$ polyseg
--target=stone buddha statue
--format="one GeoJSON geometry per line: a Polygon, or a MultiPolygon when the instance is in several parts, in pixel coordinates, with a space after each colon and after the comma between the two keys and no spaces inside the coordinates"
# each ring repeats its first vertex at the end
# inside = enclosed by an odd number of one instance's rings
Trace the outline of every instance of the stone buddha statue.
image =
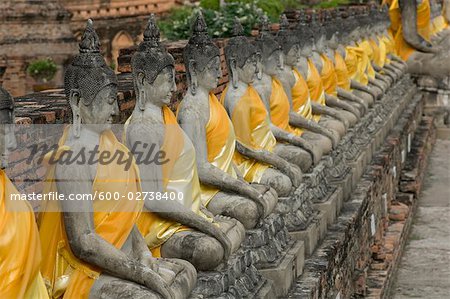
{"type": "Polygon", "coordinates": [[[123,156],[131,157],[129,149],[117,140],[111,129],[112,117],[118,112],[116,75],[106,64],[100,52],[100,43],[91,20],[89,20],[79,45],[80,52],[68,67],[65,74],[65,92],[73,114],[73,123],[65,129],[56,149],[45,156],[49,165],[45,182],[44,193],[57,192],[69,199],[71,194],[92,194],[93,200],[71,201],[44,201],[39,216],[39,232],[42,245],[43,258],[41,269],[51,298],[138,298],[186,298],[196,283],[196,269],[186,261],[173,259],[154,259],[136,225],[143,206],[143,201],[128,199],[129,194],[136,196],[141,192],[139,170],[132,159],[128,169],[117,157],[123,156]],[[86,159],[85,152],[98,152],[98,157],[115,156],[105,163],[91,163],[86,159]],[[96,195],[102,193],[120,194],[120,200],[103,201],[96,195]],[[70,164],[57,162],[65,154],[73,154],[77,160],[70,164]]]}
{"type": "Polygon", "coordinates": [[[284,55],[284,68],[280,69],[277,77],[282,83],[290,105],[289,118],[289,122],[292,127],[298,128],[303,138],[313,144],[321,148],[323,154],[328,154],[332,148],[336,147],[339,141],[339,135],[334,131],[328,129],[318,124],[312,120],[312,112],[308,87],[306,82],[297,69],[296,65],[301,58],[300,47],[300,41],[297,36],[289,29],[289,23],[284,13],[280,19],[280,29],[277,33],[276,39],[282,50],[284,55]]]}
{"type": "Polygon", "coordinates": [[[302,131],[290,125],[289,118],[290,104],[281,82],[278,77],[280,71],[284,69],[284,55],[280,46],[270,34],[268,20],[265,15],[262,19],[260,33],[255,42],[257,48],[261,54],[261,61],[259,71],[259,75],[255,81],[254,86],[263,102],[270,117],[270,128],[277,141],[274,152],[286,160],[291,162],[300,167],[303,171],[307,171],[313,164],[317,164],[323,154],[318,144],[314,145],[300,137],[302,131]]]}
{"type": "Polygon", "coordinates": [[[360,117],[360,113],[359,110],[346,102],[339,99],[336,88],[337,86],[337,77],[335,71],[333,62],[327,57],[326,53],[328,48],[327,37],[324,24],[318,20],[318,15],[313,13],[309,29],[313,31],[314,39],[312,53],[310,61],[315,67],[320,75],[323,87],[325,102],[327,106],[334,108],[339,111],[352,127],[357,122],[360,117]]]}
{"type": "Polygon", "coordinates": [[[307,21],[307,16],[304,11],[301,11],[294,31],[292,33],[296,35],[300,42],[300,57],[296,63],[296,67],[300,75],[306,82],[309,91],[311,107],[312,117],[313,120],[321,125],[338,133],[341,138],[344,135],[349,125],[348,120],[337,110],[326,105],[324,86],[320,74],[312,60],[314,43],[314,33],[307,21]]]}
{"type": "Polygon", "coordinates": [[[278,195],[274,189],[261,185],[247,183],[234,163],[235,146],[236,140],[233,125],[226,111],[213,92],[222,76],[219,49],[208,36],[206,24],[203,15],[199,12],[193,25],[193,34],[184,50],[183,56],[187,74],[188,90],[183,100],[178,107],[177,118],[180,125],[191,140],[196,150],[196,157],[198,173],[201,184],[201,202],[215,215],[221,214],[237,219],[248,229],[255,227],[259,220],[269,214],[277,203],[278,195]]]}
{"type": "Polygon", "coordinates": [[[14,124],[14,104],[12,96],[4,89],[0,86],[0,202],[0,298],[30,298],[45,299],[49,298],[47,292],[44,281],[40,272],[40,268],[42,256],[40,241],[33,210],[30,204],[26,201],[12,201],[10,195],[19,193],[6,174],[5,169],[7,166],[9,151],[16,149],[16,141],[12,124],[14,124]]]}
{"type": "Polygon", "coordinates": [[[179,200],[150,200],[145,202],[145,211],[139,216],[138,227],[154,256],[180,258],[188,260],[199,270],[212,270],[228,258],[229,254],[237,250],[245,235],[244,227],[237,220],[222,216],[210,217],[201,201],[201,190],[198,174],[195,149],[191,141],[178,124],[175,116],[168,106],[173,92],[176,91],[174,59],[160,43],[160,33],[152,14],[144,32],[144,40],[138,47],[132,58],[132,72],[136,95],[136,105],[131,117],[127,120],[125,138],[129,148],[136,148],[136,160],[139,152],[146,156],[155,145],[164,155],[163,163],[138,163],[141,177],[141,184],[144,191],[178,196],[179,200]]]}
{"type": "Polygon", "coordinates": [[[276,140],[271,130],[269,116],[265,106],[253,85],[256,75],[259,56],[256,49],[243,34],[243,29],[238,19],[235,19],[234,30],[234,36],[228,42],[225,48],[225,52],[230,81],[223,93],[220,100],[227,112],[233,124],[236,137],[236,153],[234,159],[237,167],[247,182],[256,182],[273,187],[277,191],[279,196],[288,196],[293,190],[292,186],[296,189],[302,181],[302,174],[300,168],[288,162],[275,153],[276,140]]]}
{"type": "Polygon", "coordinates": [[[397,54],[407,63],[409,72],[420,75],[427,75],[437,78],[442,78],[450,75],[449,54],[448,48],[450,45],[448,38],[440,39],[433,39],[434,35],[431,29],[430,10],[430,5],[429,0],[408,1],[404,0],[387,1],[389,6],[389,12],[392,24],[391,31],[394,37],[397,54]]]}
{"type": "MultiPolygon", "coordinates": [[[[351,89],[351,79],[349,75],[345,60],[338,50],[340,43],[341,32],[343,29],[344,20],[337,14],[334,19],[329,18],[325,24],[325,30],[327,41],[327,46],[325,52],[327,64],[331,61],[334,71],[336,79],[335,83],[335,92],[339,98],[346,101],[358,109],[361,114],[363,114],[368,110],[369,103],[373,102],[372,94],[362,91],[351,89]]],[[[344,56],[345,54],[345,47],[344,49],[344,56]]]]}

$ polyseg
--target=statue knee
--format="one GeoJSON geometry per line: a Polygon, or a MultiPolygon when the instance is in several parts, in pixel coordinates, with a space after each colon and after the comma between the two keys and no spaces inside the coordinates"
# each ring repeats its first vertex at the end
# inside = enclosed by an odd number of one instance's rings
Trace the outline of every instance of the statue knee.
{"type": "Polygon", "coordinates": [[[193,245],[192,258],[188,260],[196,269],[201,271],[212,270],[216,268],[222,261],[224,256],[224,250],[222,246],[219,241],[212,237],[204,235],[200,238],[191,244],[192,247],[193,245]]]}
{"type": "Polygon", "coordinates": [[[333,144],[332,143],[331,139],[326,136],[315,133],[309,132],[305,132],[301,137],[308,141],[316,147],[320,149],[322,154],[328,154],[332,149],[333,144]]]}
{"type": "Polygon", "coordinates": [[[242,199],[241,202],[234,206],[232,215],[228,215],[234,218],[240,222],[241,222],[245,229],[251,229],[255,227],[259,220],[261,216],[259,212],[258,207],[256,203],[248,199],[242,199]]]}
{"type": "Polygon", "coordinates": [[[342,110],[338,112],[349,122],[350,126],[354,126],[357,123],[358,119],[354,114],[350,112],[345,110],[342,110]]]}
{"type": "Polygon", "coordinates": [[[267,185],[274,189],[279,197],[286,197],[290,194],[293,187],[292,183],[289,177],[275,169],[271,168],[268,168],[263,174],[262,179],[261,177],[260,184],[262,184],[267,185]]]}

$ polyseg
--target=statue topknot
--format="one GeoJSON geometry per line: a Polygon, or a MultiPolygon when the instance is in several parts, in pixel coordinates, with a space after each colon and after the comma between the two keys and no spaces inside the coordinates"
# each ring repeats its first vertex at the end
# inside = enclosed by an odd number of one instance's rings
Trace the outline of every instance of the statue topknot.
{"type": "Polygon", "coordinates": [[[64,84],[66,96],[69,100],[69,96],[72,90],[78,90],[80,97],[85,105],[90,105],[100,91],[107,85],[117,85],[117,79],[113,70],[107,66],[103,57],[100,53],[100,40],[94,28],[92,20],[88,20],[79,47],[79,54],[74,57],[71,64],[67,67],[64,78],[64,84]]]}
{"type": "Polygon", "coordinates": [[[199,71],[203,71],[210,61],[216,57],[220,57],[220,52],[218,47],[214,43],[208,34],[207,30],[207,26],[201,11],[197,14],[192,27],[192,35],[183,51],[183,57],[187,72],[189,81],[190,77],[191,68],[190,61],[195,62],[195,68],[199,71]]]}

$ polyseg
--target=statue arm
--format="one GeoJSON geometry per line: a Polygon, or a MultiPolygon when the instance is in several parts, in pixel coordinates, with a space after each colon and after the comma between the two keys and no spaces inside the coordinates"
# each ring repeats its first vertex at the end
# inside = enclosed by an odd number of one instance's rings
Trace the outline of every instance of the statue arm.
{"type": "Polygon", "coordinates": [[[339,97],[341,97],[346,99],[347,100],[358,103],[359,104],[363,107],[365,113],[367,109],[366,104],[360,97],[359,97],[350,92],[339,87],[337,87],[338,98],[339,97]]]}
{"type": "Polygon", "coordinates": [[[317,103],[311,103],[313,113],[316,114],[321,114],[330,116],[338,120],[343,123],[346,129],[349,127],[349,124],[347,120],[334,109],[317,103]]]}
{"type": "Polygon", "coordinates": [[[277,141],[285,142],[299,147],[303,149],[308,152],[311,156],[315,165],[318,163],[319,157],[316,157],[313,147],[310,143],[301,137],[283,130],[271,123],[270,126],[271,126],[271,130],[277,141]]]}
{"type": "Polygon", "coordinates": [[[401,17],[403,32],[403,36],[406,41],[413,47],[417,50],[423,52],[428,53],[432,53],[437,52],[430,43],[425,40],[418,34],[417,29],[417,2],[409,0],[399,0],[399,4],[401,12],[401,17]]]}
{"type": "Polygon", "coordinates": [[[369,78],[369,83],[377,87],[382,90],[383,90],[383,88],[375,79],[371,78],[369,78]]]}
{"type": "Polygon", "coordinates": [[[326,99],[326,105],[330,107],[333,107],[340,108],[349,112],[350,112],[355,115],[357,119],[360,119],[360,114],[358,110],[354,107],[344,101],[342,101],[335,97],[327,94],[325,95],[326,99]]]}
{"type": "Polygon", "coordinates": [[[236,144],[236,150],[241,154],[245,156],[263,163],[268,164],[273,166],[288,176],[291,180],[294,187],[298,187],[301,183],[302,175],[301,170],[296,166],[288,162],[277,155],[268,151],[264,150],[256,150],[250,149],[237,141],[236,144]]]}
{"type": "Polygon", "coordinates": [[[326,128],[311,120],[309,120],[298,114],[292,111],[291,110],[289,116],[290,120],[289,121],[290,125],[295,126],[293,127],[303,128],[311,132],[326,136],[327,137],[332,141],[333,147],[333,148],[337,147],[338,143],[339,143],[339,139],[338,135],[337,135],[330,130],[326,128]]]}
{"type": "MultiPolygon", "coordinates": [[[[164,280],[156,273],[151,269],[140,262],[132,258],[108,242],[96,233],[94,225],[93,214],[93,206],[92,201],[88,200],[82,201],[69,201],[61,201],[63,211],[73,211],[71,212],[63,212],[63,219],[66,233],[71,250],[77,258],[87,263],[95,266],[115,277],[129,281],[135,282],[161,294],[165,298],[172,298],[169,290],[164,280]]],[[[86,165],[79,165],[75,163],[69,167],[56,166],[56,177],[58,181],[58,191],[64,194],[68,199],[70,194],[90,194],[92,190],[92,183],[86,180],[85,175],[89,170],[86,165]],[[82,176],[82,180],[73,180],[77,174],[82,176]]]]}
{"type": "Polygon", "coordinates": [[[193,143],[196,150],[196,154],[198,173],[200,181],[204,184],[212,186],[222,190],[243,195],[253,200],[258,206],[260,210],[260,214],[264,212],[264,208],[261,202],[263,195],[261,194],[247,182],[243,180],[235,178],[215,166],[208,161],[207,156],[206,131],[204,126],[199,120],[201,117],[185,109],[183,114],[179,113],[179,121],[181,126],[193,143]]]}
{"type": "MultiPolygon", "coordinates": [[[[144,204],[146,209],[157,214],[161,217],[169,220],[177,222],[197,230],[215,238],[221,243],[224,249],[226,259],[229,255],[231,250],[231,244],[226,235],[215,225],[211,223],[205,218],[195,213],[188,207],[177,201],[163,200],[145,200],[144,204]]],[[[161,166],[154,163],[148,165],[142,164],[138,164],[140,172],[142,190],[145,192],[164,192],[162,184],[162,171],[161,166]]],[[[135,144],[134,148],[144,153],[143,156],[146,156],[151,149],[148,146],[144,148],[135,145],[142,145],[146,142],[140,139],[143,137],[148,139],[148,136],[153,136],[153,141],[156,141],[157,147],[160,148],[162,141],[162,134],[156,130],[152,130],[146,125],[138,126],[131,127],[127,133],[129,137],[127,139],[129,144],[135,144]]]]}
{"type": "Polygon", "coordinates": [[[373,90],[372,90],[368,87],[354,80],[351,80],[351,88],[355,89],[368,93],[373,96],[374,101],[377,97],[377,96],[373,90]]]}

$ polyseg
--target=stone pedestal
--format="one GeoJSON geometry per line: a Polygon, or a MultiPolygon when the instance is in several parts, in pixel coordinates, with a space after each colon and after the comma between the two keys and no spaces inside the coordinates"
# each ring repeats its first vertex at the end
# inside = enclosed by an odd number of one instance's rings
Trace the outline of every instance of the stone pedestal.
{"type": "Polygon", "coordinates": [[[306,229],[297,231],[290,231],[289,233],[291,237],[295,240],[299,240],[304,242],[305,254],[308,258],[314,251],[317,245],[321,238],[325,235],[327,226],[327,218],[324,212],[320,211],[312,220],[310,224],[306,229]]]}

